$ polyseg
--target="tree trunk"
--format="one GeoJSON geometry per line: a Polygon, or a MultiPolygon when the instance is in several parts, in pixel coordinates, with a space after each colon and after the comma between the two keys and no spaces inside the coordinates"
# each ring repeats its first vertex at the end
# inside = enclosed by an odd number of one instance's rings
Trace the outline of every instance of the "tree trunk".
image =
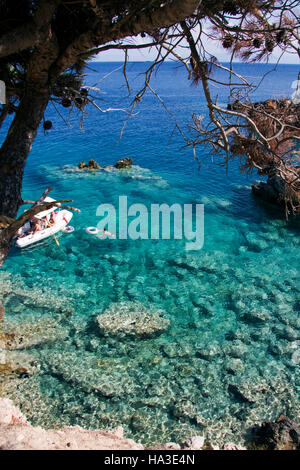
{"type": "Polygon", "coordinates": [[[9,130],[6,138],[0,150],[0,215],[4,215],[10,217],[15,218],[22,200],[21,195],[23,173],[26,161],[37,133],[38,128],[49,100],[49,93],[47,89],[38,89],[30,86],[26,91],[24,96],[9,130]]]}
{"type": "Polygon", "coordinates": [[[10,239],[6,239],[2,238],[4,239],[0,239],[0,267],[2,266],[6,259],[9,253],[10,248],[12,240],[10,239]]]}
{"type": "MultiPolygon", "coordinates": [[[[0,215],[16,218],[18,210],[22,202],[21,194],[23,174],[26,161],[32,147],[40,123],[49,100],[49,92],[47,88],[28,87],[20,104],[18,110],[9,130],[6,138],[0,150],[0,215]]],[[[12,240],[12,236],[6,237],[3,235],[5,231],[0,232],[0,268],[8,255],[12,240]]]]}

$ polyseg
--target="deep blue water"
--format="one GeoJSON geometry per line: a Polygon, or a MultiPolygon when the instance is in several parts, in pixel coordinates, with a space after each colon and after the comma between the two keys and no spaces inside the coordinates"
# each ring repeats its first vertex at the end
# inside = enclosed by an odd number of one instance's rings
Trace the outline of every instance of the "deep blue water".
{"type": "MultiPolygon", "coordinates": [[[[33,376],[17,380],[18,388],[8,383],[5,393],[20,404],[32,422],[48,426],[79,424],[88,427],[111,427],[122,424],[127,434],[146,442],[178,440],[192,434],[204,434],[212,439],[237,440],[250,424],[285,413],[294,418],[299,416],[299,363],[297,354],[300,339],[299,304],[299,220],[286,221],[274,209],[264,206],[251,195],[251,185],[257,175],[247,176],[239,171],[239,162],[232,159],[228,171],[215,160],[214,165],[208,149],[198,147],[197,152],[203,163],[200,171],[190,148],[186,148],[179,133],[173,133],[174,122],[154,95],[148,92],[127,124],[121,141],[118,137],[127,114],[121,111],[102,113],[92,107],[87,108],[82,131],[79,127],[80,116],[72,113],[69,128],[50,104],[44,117],[53,121],[53,129],[46,134],[39,132],[26,167],[23,192],[24,199],[38,198],[49,185],[54,189],[52,195],[58,199],[70,199],[83,212],[73,217],[74,234],[59,235],[59,247],[53,240],[24,251],[12,250],[3,270],[7,327],[13,323],[15,329],[37,331],[43,340],[19,348],[28,364],[34,356],[33,376]],[[202,250],[186,252],[184,240],[102,240],[87,234],[84,228],[98,224],[96,209],[100,203],[117,204],[119,195],[127,195],[129,203],[143,203],[149,208],[152,203],[205,204],[205,242],[202,250]],[[170,322],[169,330],[157,337],[149,339],[101,337],[95,321],[97,315],[118,310],[117,302],[128,316],[133,309],[162,310],[170,322]],[[131,171],[89,173],[76,170],[77,162],[94,158],[102,165],[109,165],[124,157],[132,157],[135,165],[131,171]]],[[[192,113],[207,116],[202,90],[188,83],[184,69],[170,63],[164,65],[150,84],[164,101],[187,136],[192,113]]],[[[86,83],[100,88],[98,104],[103,108],[125,108],[132,99],[128,98],[120,63],[93,63],[87,71],[86,83]],[[103,81],[110,71],[120,68],[103,81]]],[[[284,65],[266,77],[253,99],[260,100],[292,95],[292,82],[297,78],[298,66],[284,65]]],[[[271,66],[238,64],[237,71],[256,83],[271,66]]],[[[128,78],[135,90],[140,90],[146,63],[129,64],[128,78]]],[[[225,107],[228,99],[228,91],[216,86],[212,92],[225,107]]],[[[59,108],[64,118],[68,120],[68,111],[59,108]]]]}

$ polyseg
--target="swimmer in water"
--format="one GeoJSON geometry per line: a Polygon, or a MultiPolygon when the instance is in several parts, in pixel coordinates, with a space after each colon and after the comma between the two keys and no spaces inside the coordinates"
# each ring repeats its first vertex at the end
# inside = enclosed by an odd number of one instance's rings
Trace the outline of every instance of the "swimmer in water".
{"type": "Polygon", "coordinates": [[[104,236],[113,237],[115,237],[115,235],[105,229],[105,228],[101,231],[104,232],[100,235],[98,235],[98,238],[104,238],[104,236]]]}

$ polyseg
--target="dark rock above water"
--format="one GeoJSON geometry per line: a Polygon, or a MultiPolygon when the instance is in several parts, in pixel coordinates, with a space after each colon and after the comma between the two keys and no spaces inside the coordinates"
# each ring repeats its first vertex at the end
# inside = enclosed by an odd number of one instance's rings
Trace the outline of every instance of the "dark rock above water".
{"type": "Polygon", "coordinates": [[[125,158],[118,160],[114,167],[113,165],[112,165],[101,167],[98,162],[91,158],[87,164],[86,163],[82,161],[78,163],[78,168],[81,170],[109,170],[113,168],[119,169],[130,168],[132,167],[133,161],[131,158],[125,158]]]}
{"type": "Polygon", "coordinates": [[[124,159],[120,159],[116,164],[115,167],[118,169],[128,168],[132,166],[133,160],[130,158],[122,158],[124,159]]]}
{"type": "MultiPolygon", "coordinates": [[[[266,182],[260,182],[252,186],[252,190],[255,195],[259,197],[265,201],[273,204],[280,205],[284,206],[284,195],[288,190],[288,186],[286,182],[277,175],[272,175],[274,176],[269,176],[266,182]]],[[[292,202],[296,205],[298,204],[298,199],[295,195],[292,202]]]]}
{"type": "Polygon", "coordinates": [[[300,429],[297,424],[285,416],[282,415],[273,422],[264,422],[253,430],[253,438],[252,443],[255,448],[269,450],[300,450],[300,429]]]}
{"type": "Polygon", "coordinates": [[[97,170],[101,168],[99,164],[93,159],[90,159],[87,165],[85,162],[79,162],[78,167],[80,169],[97,170]]]}

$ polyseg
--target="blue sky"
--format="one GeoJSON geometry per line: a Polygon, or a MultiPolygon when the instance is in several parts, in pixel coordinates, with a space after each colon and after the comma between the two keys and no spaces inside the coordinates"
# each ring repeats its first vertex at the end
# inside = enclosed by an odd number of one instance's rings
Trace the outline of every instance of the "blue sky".
{"type": "MultiPolygon", "coordinates": [[[[212,30],[210,26],[207,22],[204,22],[202,40],[206,51],[217,57],[220,62],[225,62],[229,61],[231,57],[230,53],[225,50],[217,39],[215,40],[209,39],[205,34],[212,30]]],[[[151,61],[155,58],[156,54],[155,50],[144,49],[140,49],[135,51],[129,51],[129,61],[151,61]]],[[[113,50],[100,53],[95,59],[96,61],[115,62],[122,62],[124,59],[124,52],[120,50],[113,50]]],[[[286,54],[281,58],[280,63],[284,63],[299,64],[299,57],[296,53],[290,54],[286,54]]],[[[138,37],[125,39],[123,43],[132,44],[139,44],[152,42],[149,37],[143,38],[139,35],[138,37]]],[[[282,52],[277,46],[271,55],[269,61],[270,62],[276,63],[282,52]]],[[[198,35],[200,29],[196,29],[195,34],[198,35]]],[[[176,49],[180,53],[180,50],[176,49]]]]}
{"type": "MultiPolygon", "coordinates": [[[[94,61],[111,62],[122,62],[124,59],[124,52],[120,50],[113,50],[109,51],[106,51],[99,54],[95,57],[94,61]]],[[[129,61],[150,61],[154,59],[156,54],[154,50],[152,51],[145,49],[141,49],[134,51],[129,51],[129,61]]],[[[221,45],[216,45],[212,40],[211,43],[207,45],[207,50],[212,54],[216,56],[220,62],[227,62],[230,58],[230,54],[227,53],[221,45]]],[[[281,59],[280,63],[286,63],[299,64],[299,57],[295,54],[287,54],[281,59]]],[[[270,62],[277,62],[280,52],[275,50],[270,58],[270,62]]]]}

